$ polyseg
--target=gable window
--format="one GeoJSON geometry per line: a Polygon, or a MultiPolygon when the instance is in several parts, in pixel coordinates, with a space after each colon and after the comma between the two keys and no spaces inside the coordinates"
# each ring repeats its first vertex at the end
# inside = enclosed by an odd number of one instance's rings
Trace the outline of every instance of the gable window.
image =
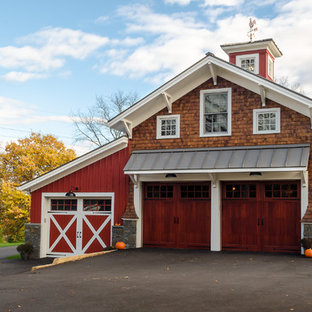
{"type": "Polygon", "coordinates": [[[180,136],[180,115],[170,115],[168,116],[157,116],[157,139],[175,138],[179,138],[180,136]]]}
{"type": "Polygon", "coordinates": [[[259,74],[259,55],[257,54],[247,54],[245,55],[237,55],[236,58],[236,65],[246,70],[256,74],[259,74]]]}
{"type": "Polygon", "coordinates": [[[224,88],[226,89],[201,90],[200,109],[200,136],[222,136],[231,135],[231,88],[224,88]]]}
{"type": "Polygon", "coordinates": [[[273,108],[269,109],[255,109],[253,112],[253,133],[256,134],[278,133],[280,132],[280,108],[273,108]]]}

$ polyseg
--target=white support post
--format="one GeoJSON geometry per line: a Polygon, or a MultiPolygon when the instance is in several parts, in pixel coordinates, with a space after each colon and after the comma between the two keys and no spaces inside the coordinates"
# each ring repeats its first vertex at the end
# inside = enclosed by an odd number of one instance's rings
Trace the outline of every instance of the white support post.
{"type": "Polygon", "coordinates": [[[262,106],[265,107],[266,105],[266,91],[264,87],[265,86],[263,86],[259,84],[259,91],[261,99],[262,106]]]}
{"type": "Polygon", "coordinates": [[[220,181],[215,181],[215,187],[211,187],[211,251],[221,251],[222,248],[221,243],[221,185],[220,181]]]}
{"type": "Polygon", "coordinates": [[[121,121],[123,121],[126,132],[128,135],[129,139],[132,139],[132,124],[131,122],[124,119],[121,121]]]}
{"type": "Polygon", "coordinates": [[[170,96],[167,92],[163,92],[162,94],[164,97],[166,102],[167,110],[168,108],[168,113],[172,113],[172,104],[171,97],[172,99],[171,94],[170,96]]]}
{"type": "Polygon", "coordinates": [[[138,182],[138,186],[136,187],[134,187],[134,205],[135,211],[138,217],[138,219],[136,223],[136,247],[139,248],[143,247],[143,223],[142,204],[142,182],[138,182]]]}
{"type": "Polygon", "coordinates": [[[212,76],[214,86],[215,85],[217,85],[217,77],[213,64],[210,62],[208,62],[208,64],[211,76],[212,76]]]}
{"type": "MultiPolygon", "coordinates": [[[[302,176],[301,183],[301,220],[305,214],[309,203],[308,198],[309,194],[308,189],[309,189],[308,184],[308,171],[304,171],[302,176]]],[[[301,223],[301,238],[304,238],[304,225],[305,224],[301,223]]],[[[304,251],[302,247],[301,250],[302,255],[304,251]]]]}

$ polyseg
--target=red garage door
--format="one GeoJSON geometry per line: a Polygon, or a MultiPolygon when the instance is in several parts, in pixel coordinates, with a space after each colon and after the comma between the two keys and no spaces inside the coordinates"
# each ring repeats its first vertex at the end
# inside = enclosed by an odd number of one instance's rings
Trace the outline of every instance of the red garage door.
{"type": "Polygon", "coordinates": [[[155,183],[149,183],[144,185],[143,229],[143,238],[144,246],[153,246],[177,248],[209,248],[210,244],[210,183],[167,184],[155,183]]]}
{"type": "Polygon", "coordinates": [[[106,199],[51,199],[50,209],[48,213],[49,219],[49,238],[47,255],[60,256],[76,255],[101,251],[106,247],[111,245],[111,209],[112,211],[111,199],[106,199]]]}
{"type": "Polygon", "coordinates": [[[284,181],[282,182],[228,182],[223,184],[222,201],[222,243],[223,249],[260,251],[300,252],[300,222],[301,218],[300,205],[300,181],[284,181]]]}

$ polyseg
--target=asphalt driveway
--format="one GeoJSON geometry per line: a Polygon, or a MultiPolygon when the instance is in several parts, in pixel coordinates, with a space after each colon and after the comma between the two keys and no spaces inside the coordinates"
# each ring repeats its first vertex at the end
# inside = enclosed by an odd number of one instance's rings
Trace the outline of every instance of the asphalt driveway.
{"type": "MultiPolygon", "coordinates": [[[[189,250],[138,249],[115,252],[73,263],[69,263],[30,273],[24,264],[23,270],[0,270],[0,311],[192,311],[312,311],[312,260],[298,255],[290,255],[224,252],[216,253],[205,251],[189,250]]],[[[6,266],[18,267],[21,263],[6,262],[6,266]]],[[[0,267],[5,263],[0,261],[0,267]]]]}

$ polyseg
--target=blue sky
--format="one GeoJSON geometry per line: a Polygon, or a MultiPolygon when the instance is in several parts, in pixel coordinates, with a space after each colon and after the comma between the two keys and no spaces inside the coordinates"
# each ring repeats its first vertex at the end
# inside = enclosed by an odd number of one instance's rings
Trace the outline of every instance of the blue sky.
{"type": "Polygon", "coordinates": [[[312,29],[312,1],[302,0],[249,0],[156,0],[135,1],[117,0],[113,1],[93,0],[39,1],[1,0],[0,5],[0,145],[2,150],[6,143],[29,135],[30,131],[53,134],[67,145],[75,148],[80,155],[93,147],[88,144],[78,143],[74,144],[74,128],[70,116],[79,110],[83,112],[95,104],[95,96],[100,95],[107,96],[121,89],[125,92],[135,91],[141,98],[167,80],[204,56],[205,52],[210,51],[227,60],[227,56],[220,48],[220,44],[247,41],[248,22],[250,17],[256,18],[258,29],[256,39],[273,38],[284,54],[282,58],[276,60],[276,77],[288,76],[290,83],[299,82],[307,95],[312,96],[311,62],[312,38],[309,34],[312,29]]]}

